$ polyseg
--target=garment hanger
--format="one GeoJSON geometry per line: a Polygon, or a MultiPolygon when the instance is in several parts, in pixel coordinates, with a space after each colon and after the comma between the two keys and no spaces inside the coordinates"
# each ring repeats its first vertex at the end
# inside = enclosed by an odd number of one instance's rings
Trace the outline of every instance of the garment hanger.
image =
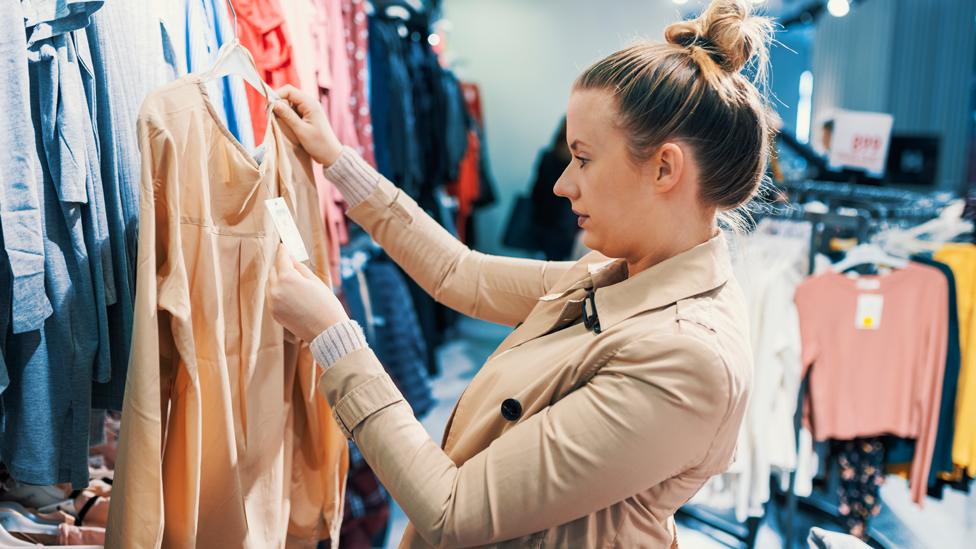
{"type": "Polygon", "coordinates": [[[833,270],[840,273],[857,266],[871,264],[879,266],[886,266],[899,269],[904,268],[909,264],[908,260],[891,255],[887,253],[880,247],[875,244],[861,244],[848,251],[843,259],[832,266],[833,270]]]}
{"type": "Polygon", "coordinates": [[[0,512],[7,510],[16,512],[26,517],[32,521],[40,524],[53,525],[59,524],[59,522],[53,520],[41,518],[32,512],[28,511],[24,506],[17,502],[9,501],[0,502],[0,512]]]}
{"type": "Polygon", "coordinates": [[[257,70],[256,65],[251,54],[239,41],[238,17],[231,1],[226,0],[233,16],[234,24],[234,39],[221,46],[214,64],[207,70],[199,74],[202,80],[207,81],[231,75],[236,75],[240,76],[253,87],[259,91],[270,103],[276,101],[281,98],[264,82],[257,70]]]}
{"type": "Polygon", "coordinates": [[[34,534],[58,537],[60,528],[56,525],[38,523],[23,515],[10,509],[0,509],[0,525],[8,532],[17,532],[27,534],[34,534]]]}
{"type": "Polygon", "coordinates": [[[974,223],[961,217],[965,206],[963,200],[957,200],[947,205],[941,212],[938,217],[908,229],[892,228],[877,236],[884,246],[891,253],[905,256],[924,251],[934,251],[938,249],[944,244],[953,240],[958,237],[973,232],[974,223]]]}
{"type": "Polygon", "coordinates": [[[4,549],[30,548],[53,547],[65,549],[104,549],[99,545],[43,545],[22,540],[14,536],[5,528],[5,524],[10,523],[16,523],[19,524],[10,530],[26,534],[45,535],[57,537],[60,535],[59,526],[53,526],[37,525],[41,528],[34,528],[30,526],[31,521],[26,518],[5,518],[2,516],[9,513],[16,514],[6,509],[6,512],[0,512],[0,546],[4,549]],[[47,530],[39,531],[42,528],[47,528],[47,530]],[[27,529],[21,527],[20,525],[25,525],[27,529]]]}
{"type": "Polygon", "coordinates": [[[0,547],[6,549],[10,548],[31,547],[40,547],[39,545],[21,540],[13,536],[0,524],[0,547]]]}

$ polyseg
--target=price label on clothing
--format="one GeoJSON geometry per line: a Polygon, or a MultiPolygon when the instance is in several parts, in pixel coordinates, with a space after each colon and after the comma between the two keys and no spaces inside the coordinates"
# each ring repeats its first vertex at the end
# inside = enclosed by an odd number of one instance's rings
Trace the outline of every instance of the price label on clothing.
{"type": "Polygon", "coordinates": [[[884,302],[884,296],[879,294],[860,294],[858,297],[855,322],[856,328],[860,330],[876,330],[880,328],[882,318],[884,302]]]}
{"type": "Polygon", "coordinates": [[[292,215],[285,201],[282,197],[266,200],[265,205],[268,210],[279,236],[281,241],[296,260],[303,262],[308,260],[309,256],[300,233],[292,215]]]}

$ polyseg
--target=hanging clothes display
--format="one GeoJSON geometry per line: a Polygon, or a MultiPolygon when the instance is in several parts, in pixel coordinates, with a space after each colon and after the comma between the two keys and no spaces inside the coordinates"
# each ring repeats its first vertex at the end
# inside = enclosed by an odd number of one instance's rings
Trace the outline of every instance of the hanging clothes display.
{"type": "Polygon", "coordinates": [[[378,253],[374,257],[361,251],[355,251],[343,264],[343,292],[351,317],[359,322],[364,328],[367,339],[380,361],[404,396],[418,418],[423,418],[435,404],[428,373],[425,364],[427,351],[411,296],[404,275],[393,262],[378,253]]]}
{"type": "MultiPolygon", "coordinates": [[[[914,255],[912,260],[938,269],[946,278],[948,290],[948,329],[947,352],[939,414],[939,422],[935,445],[933,451],[933,460],[928,479],[928,496],[942,500],[945,486],[956,484],[959,488],[958,481],[948,481],[954,476],[954,466],[952,458],[952,449],[955,433],[955,416],[961,360],[956,281],[951,269],[948,265],[933,260],[930,255],[914,255]]],[[[889,436],[886,445],[886,472],[909,478],[912,460],[915,453],[916,443],[914,439],[900,439],[889,436]]]]}
{"type": "Polygon", "coordinates": [[[887,275],[851,277],[832,271],[810,278],[798,287],[795,298],[800,317],[803,367],[810,370],[808,421],[817,440],[845,440],[887,434],[918,439],[910,479],[912,500],[920,504],[925,495],[937,431],[947,346],[948,312],[947,284],[944,275],[932,267],[912,263],[887,275]]]}
{"type": "Polygon", "coordinates": [[[135,263],[137,252],[137,239],[140,160],[136,136],[136,120],[142,100],[149,92],[167,80],[169,71],[165,56],[158,18],[134,2],[108,2],[94,15],[87,31],[95,75],[96,123],[101,176],[105,192],[115,287],[115,305],[108,309],[111,376],[107,383],[96,383],[92,393],[94,407],[121,410],[129,355],[135,285],[135,263]]]}
{"type": "MultiPolygon", "coordinates": [[[[241,43],[253,55],[260,76],[269,86],[276,89],[287,84],[300,88],[300,83],[292,52],[291,35],[287,31],[281,5],[278,0],[230,0],[237,16],[238,28],[238,36],[241,43]]],[[[255,142],[259,142],[265,133],[267,122],[266,111],[266,101],[263,95],[253,87],[247,86],[246,91],[255,142]]]]}
{"type": "MultiPolygon", "coordinates": [[[[165,31],[164,41],[171,43],[176,76],[204,70],[211,65],[220,47],[235,39],[235,26],[226,0],[154,0],[153,11],[159,16],[165,31]]],[[[254,148],[254,136],[245,86],[240,76],[232,75],[208,82],[207,86],[211,97],[215,98],[218,116],[232,134],[249,151],[254,148]]]]}
{"type": "MultiPolygon", "coordinates": [[[[319,96],[316,56],[317,49],[315,29],[318,12],[312,0],[286,0],[281,6],[287,32],[292,44],[292,59],[299,81],[298,87],[305,93],[313,97],[319,96]]],[[[329,253],[330,275],[333,280],[339,280],[340,248],[345,231],[345,220],[343,211],[334,199],[336,192],[332,187],[332,183],[325,178],[323,166],[313,161],[313,169],[316,186],[319,192],[323,220],[327,235],[329,253]]]]}
{"type": "Polygon", "coordinates": [[[361,0],[342,0],[341,7],[343,22],[343,33],[351,86],[348,104],[352,115],[354,129],[356,133],[356,151],[369,163],[375,166],[375,151],[372,133],[373,132],[370,107],[368,97],[368,68],[368,23],[366,2],[361,0]]]}
{"type": "Polygon", "coordinates": [[[205,82],[193,73],[155,91],[144,103],[139,121],[143,167],[139,260],[132,362],[130,368],[106,547],[280,547],[291,536],[307,543],[338,535],[342,488],[348,458],[344,440],[315,384],[319,374],[306,345],[283,333],[266,306],[265,289],[279,240],[263,201],[283,196],[309,249],[312,270],[328,281],[326,242],[316,203],[310,158],[270,117],[263,143],[266,152],[260,162],[234,138],[218,116],[205,82]]]}
{"type": "MultiPolygon", "coordinates": [[[[203,79],[222,47],[238,40],[257,60],[258,76],[274,86],[291,83],[321,98],[345,141],[373,163],[374,137],[371,96],[370,53],[368,2],[357,0],[153,0],[146,4],[120,0],[0,0],[0,26],[20,31],[0,34],[1,93],[9,100],[0,127],[9,144],[0,151],[0,325],[0,522],[52,520],[57,530],[40,536],[14,529],[17,539],[41,543],[84,543],[120,547],[312,547],[324,539],[338,545],[346,516],[376,532],[387,521],[388,497],[364,462],[349,476],[347,445],[315,384],[321,372],[305,345],[281,331],[266,309],[264,290],[278,240],[262,205],[263,198],[285,198],[310,251],[312,269],[325,280],[339,281],[340,245],[347,237],[341,196],[270,113],[265,95],[245,85],[239,74],[203,79]],[[106,416],[116,418],[112,437],[105,437],[106,416]],[[343,507],[347,479],[357,490],[343,507]]],[[[440,68],[426,40],[427,16],[412,23],[409,41],[394,30],[400,89],[408,92],[392,125],[409,128],[415,145],[416,188],[447,227],[455,221],[441,189],[457,173],[471,136],[460,86],[452,72],[440,68]]],[[[375,261],[363,269],[357,295],[369,302],[373,344],[420,416],[435,405],[428,373],[435,359],[430,337],[442,338],[446,322],[431,300],[417,309],[415,289],[391,262],[375,261]]],[[[7,530],[0,525],[0,544],[8,543],[7,530]]]]}
{"type": "Polygon", "coordinates": [[[754,382],[746,416],[739,436],[735,460],[727,472],[713,478],[694,498],[695,502],[734,509],[737,520],[745,521],[750,517],[761,517],[770,498],[770,477],[777,476],[784,489],[788,482],[788,474],[797,468],[797,439],[794,426],[794,417],[801,380],[799,317],[793,299],[796,289],[808,272],[807,250],[811,228],[809,223],[764,219],[752,233],[733,240],[733,265],[736,278],[743,289],[749,309],[750,329],[754,355],[754,382]]]}
{"type": "Polygon", "coordinates": [[[80,488],[88,483],[87,443],[93,381],[108,382],[111,374],[107,306],[114,303],[115,288],[95,130],[92,61],[84,28],[102,2],[22,2],[20,6],[8,6],[23,31],[4,33],[5,50],[12,54],[11,84],[21,89],[10,97],[14,114],[34,123],[33,144],[23,143],[13,167],[32,179],[4,180],[4,245],[10,264],[11,303],[10,332],[4,348],[8,385],[2,394],[3,431],[0,435],[0,455],[16,479],[33,484],[68,482],[80,488]],[[30,111],[25,113],[18,98],[30,98],[30,111]],[[15,36],[26,31],[26,44],[15,36]],[[18,52],[11,49],[19,43],[25,46],[18,52]]]}
{"type": "Polygon", "coordinates": [[[964,474],[971,478],[976,476],[976,244],[946,244],[933,255],[934,259],[951,267],[956,280],[960,347],[962,362],[960,367],[955,420],[955,430],[952,455],[953,462],[960,470],[949,478],[953,480],[960,480],[964,474]]]}

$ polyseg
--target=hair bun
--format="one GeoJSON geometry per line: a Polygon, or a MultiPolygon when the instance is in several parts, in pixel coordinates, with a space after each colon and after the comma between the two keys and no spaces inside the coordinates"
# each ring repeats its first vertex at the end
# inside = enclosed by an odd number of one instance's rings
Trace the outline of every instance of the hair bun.
{"type": "Polygon", "coordinates": [[[768,44],[773,31],[774,24],[771,18],[752,15],[750,4],[745,0],[712,0],[706,10],[695,19],[673,23],[665,29],[665,39],[670,43],[688,48],[701,47],[724,70],[729,73],[738,73],[755,57],[763,67],[768,59],[768,44]]]}

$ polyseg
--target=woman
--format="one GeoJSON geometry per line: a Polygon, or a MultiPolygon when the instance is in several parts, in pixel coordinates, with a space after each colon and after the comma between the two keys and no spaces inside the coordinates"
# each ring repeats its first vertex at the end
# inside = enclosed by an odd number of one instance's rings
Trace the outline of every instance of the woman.
{"type": "Polygon", "coordinates": [[[764,67],[771,21],[750,15],[745,0],[715,0],[699,18],[668,26],[665,43],[634,45],[595,63],[578,78],[569,101],[567,139],[575,159],[555,185],[554,192],[570,201],[592,253],[574,264],[489,256],[468,250],[423,213],[413,201],[338,142],[316,101],[289,87],[280,93],[293,106],[278,104],[275,111],[350,202],[349,218],[362,225],[403,269],[439,301],[470,316],[516,327],[470,383],[448,423],[442,449],[430,439],[329,289],[280,249],[269,292],[273,312],[282,325],[309,342],[324,371],[319,384],[338,421],[411,521],[401,547],[507,546],[514,547],[668,547],[677,544],[672,514],[731,461],[752,375],[744,301],[732,275],[726,242],[717,227],[716,217],[751,200],[763,178],[770,138],[764,103],[756,87],[739,72],[752,59],[764,67]]]}

